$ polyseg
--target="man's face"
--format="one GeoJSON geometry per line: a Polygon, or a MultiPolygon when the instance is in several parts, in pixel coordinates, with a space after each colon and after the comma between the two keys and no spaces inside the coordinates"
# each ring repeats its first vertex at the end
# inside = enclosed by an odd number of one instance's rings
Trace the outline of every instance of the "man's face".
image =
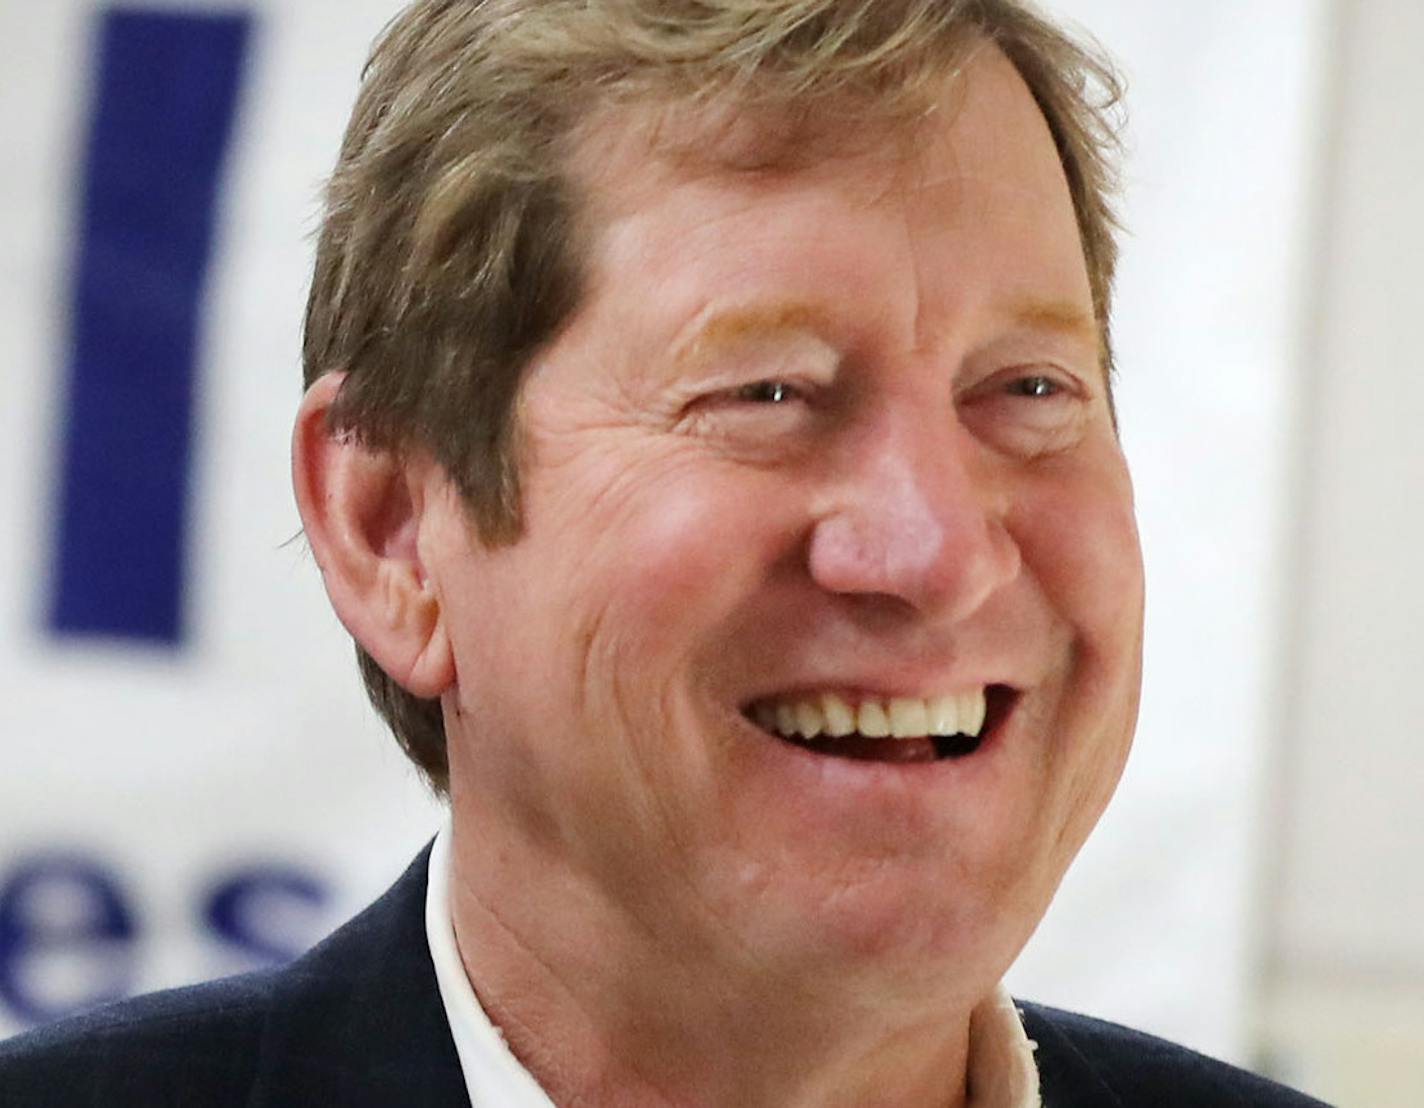
{"type": "Polygon", "coordinates": [[[522,394],[524,537],[506,548],[482,548],[451,497],[422,544],[426,569],[441,602],[458,675],[445,701],[457,835],[484,859],[527,866],[529,902],[605,930],[611,920],[688,959],[733,958],[771,973],[868,975],[943,990],[945,974],[982,993],[1015,956],[1112,791],[1128,749],[1138,698],[1142,582],[1129,479],[1113,428],[1073,209],[1051,136],[1026,87],[1001,55],[985,50],[937,110],[895,141],[867,142],[796,171],[733,172],[661,157],[610,124],[584,148],[593,233],[589,295],[570,325],[536,362],[522,394]],[[877,738],[876,706],[913,734],[930,730],[947,701],[989,711],[979,741],[877,738]],[[794,741],[773,734],[777,719],[817,724],[857,735],[794,741]]]}

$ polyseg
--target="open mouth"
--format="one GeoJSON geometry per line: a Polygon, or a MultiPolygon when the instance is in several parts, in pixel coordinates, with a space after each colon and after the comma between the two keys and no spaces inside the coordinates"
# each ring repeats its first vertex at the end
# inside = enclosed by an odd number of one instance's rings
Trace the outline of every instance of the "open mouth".
{"type": "Polygon", "coordinates": [[[851,699],[831,692],[768,698],[751,703],[743,714],[768,734],[814,753],[834,757],[893,763],[921,763],[963,758],[979,750],[1003,722],[1018,694],[1005,685],[991,685],[959,694],[923,698],[851,699]]]}

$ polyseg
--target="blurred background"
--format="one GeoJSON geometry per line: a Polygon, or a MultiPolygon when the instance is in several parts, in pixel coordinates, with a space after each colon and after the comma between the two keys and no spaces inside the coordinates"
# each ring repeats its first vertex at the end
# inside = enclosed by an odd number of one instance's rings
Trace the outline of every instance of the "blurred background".
{"type": "MultiPolygon", "coordinates": [[[[288,959],[377,894],[434,831],[440,815],[363,701],[348,639],[328,611],[287,490],[287,433],[299,390],[299,332],[320,183],[332,162],[368,43],[397,7],[395,0],[251,0],[245,3],[2,0],[0,33],[0,477],[0,1035],[127,993],[288,959]]],[[[1136,750],[1120,792],[1009,982],[1018,994],[1129,1023],[1275,1074],[1339,1105],[1424,1104],[1424,564],[1424,75],[1424,6],[1412,0],[1054,0],[1051,11],[1091,31],[1118,60],[1128,80],[1125,247],[1116,318],[1123,436],[1135,472],[1149,581],[1145,698],[1136,750]]]]}

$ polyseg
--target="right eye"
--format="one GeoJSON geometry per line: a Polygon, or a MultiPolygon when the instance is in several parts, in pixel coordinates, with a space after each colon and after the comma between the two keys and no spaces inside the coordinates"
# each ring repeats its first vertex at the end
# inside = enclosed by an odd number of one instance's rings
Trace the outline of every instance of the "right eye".
{"type": "Polygon", "coordinates": [[[770,379],[756,382],[738,387],[733,394],[736,400],[750,403],[774,405],[800,398],[801,394],[795,386],[783,380],[770,379]]]}
{"type": "Polygon", "coordinates": [[[815,381],[789,377],[769,377],[728,383],[722,387],[711,387],[694,398],[683,408],[678,430],[716,444],[721,448],[747,460],[766,462],[786,457],[787,453],[810,444],[825,415],[822,403],[821,388],[815,381]]]}

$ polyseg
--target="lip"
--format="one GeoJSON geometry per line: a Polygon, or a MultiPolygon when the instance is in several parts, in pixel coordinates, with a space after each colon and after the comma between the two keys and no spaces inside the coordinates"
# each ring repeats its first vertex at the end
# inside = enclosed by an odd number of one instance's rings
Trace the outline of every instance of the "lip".
{"type": "Polygon", "coordinates": [[[947,849],[974,851],[987,839],[1010,832],[1033,814],[1024,810],[1024,800],[1038,788],[1039,761],[1034,733],[1025,730],[1033,714],[1025,709],[1030,693],[1017,689],[1006,712],[988,728],[975,752],[961,757],[902,763],[827,755],[772,736],[732,708],[728,713],[734,741],[723,749],[727,802],[755,813],[755,825],[789,843],[817,844],[833,854],[843,851],[848,865],[869,856],[908,864],[914,858],[939,866],[947,849]]]}
{"type": "MultiPolygon", "coordinates": [[[[752,706],[765,697],[751,700],[739,713],[741,720],[760,740],[759,746],[794,756],[798,761],[834,773],[833,767],[844,767],[847,772],[929,775],[949,771],[962,771],[975,764],[987,761],[1002,743],[1004,735],[1009,729],[1024,695],[1022,690],[1000,683],[989,683],[985,685],[988,701],[985,722],[975,749],[962,754],[923,761],[894,761],[840,756],[818,750],[814,742],[797,742],[764,730],[748,714],[752,706]]],[[[877,696],[887,697],[892,694],[876,693],[877,696]]],[[[795,693],[781,693],[776,695],[791,696],[795,693]]],[[[815,691],[827,691],[824,685],[815,691]]],[[[898,741],[886,738],[886,742],[898,741]]]]}

